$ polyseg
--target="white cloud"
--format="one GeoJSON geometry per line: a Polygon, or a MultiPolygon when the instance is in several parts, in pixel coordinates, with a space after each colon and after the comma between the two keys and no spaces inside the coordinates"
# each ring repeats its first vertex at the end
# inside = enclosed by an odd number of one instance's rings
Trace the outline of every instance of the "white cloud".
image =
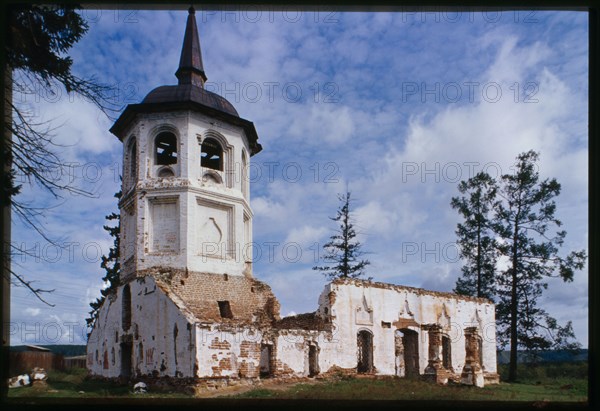
{"type": "Polygon", "coordinates": [[[41,312],[41,309],[28,307],[29,308],[26,308],[24,312],[28,315],[34,317],[38,316],[41,312]]]}
{"type": "MultiPolygon", "coordinates": [[[[253,103],[241,95],[227,95],[241,114],[255,123],[264,149],[252,162],[263,165],[263,175],[252,183],[254,241],[298,242],[305,249],[315,239],[325,239],[335,226],[329,219],[338,207],[337,195],[348,185],[354,196],[357,227],[372,264],[368,271],[375,279],[450,291],[461,265],[423,257],[420,249],[414,256],[401,250],[408,243],[428,248],[453,242],[457,215],[449,206],[450,198],[456,194],[455,163],[465,179],[473,161],[478,172],[484,164],[497,164],[506,172],[519,152],[532,148],[541,151],[541,174],[556,177],[564,186],[558,209],[574,248],[585,247],[587,240],[587,59],[585,19],[575,13],[538,12],[539,24],[473,22],[447,24],[395,14],[335,13],[336,23],[315,22],[310,15],[293,24],[278,16],[270,22],[266,13],[259,22],[236,21],[230,16],[197,12],[205,68],[210,81],[228,89],[250,83],[276,82],[280,89],[271,102],[264,87],[261,100],[253,103]],[[405,102],[402,85],[423,83],[429,88],[454,82],[462,86],[462,98],[456,103],[417,94],[405,102]],[[281,166],[293,162],[302,166],[302,180],[293,183],[281,177],[281,166]],[[301,87],[304,101],[288,102],[281,93],[282,85],[294,83],[301,87]],[[498,102],[489,102],[493,87],[482,97],[482,86],[491,82],[499,84],[503,94],[498,102]],[[337,102],[325,103],[322,98],[326,82],[337,85],[337,102]],[[275,179],[270,181],[263,163],[269,161],[281,162],[275,179]],[[471,103],[464,81],[480,84],[471,103]],[[328,163],[335,164],[334,182],[324,182],[328,163]],[[316,102],[311,87],[317,82],[321,91],[316,102]],[[525,92],[539,102],[524,103],[525,92]],[[315,179],[314,164],[320,169],[315,179]],[[526,90],[530,82],[538,87],[526,90]]],[[[126,23],[124,10],[116,23],[114,13],[103,9],[101,18],[91,23],[88,35],[74,48],[74,69],[85,76],[95,74],[108,83],[134,86],[135,94],[129,103],[139,102],[147,91],[162,84],[174,84],[186,12],[136,12],[137,23],[126,23]]],[[[61,102],[41,105],[45,117],[64,122],[58,141],[75,145],[63,151],[69,161],[100,161],[104,178],[91,186],[100,198],[68,197],[64,206],[49,213],[44,221],[54,235],[82,243],[95,241],[107,252],[112,242],[102,229],[105,215],[116,208],[113,194],[118,187],[109,164],[121,161],[121,143],[107,131],[109,125],[91,105],[61,102]]],[[[80,254],[75,261],[44,265],[28,259],[22,264],[40,284],[55,284],[60,294],[48,297],[57,302],[56,319],[82,321],[87,315],[87,303],[100,293],[102,272],[98,262],[85,262],[80,254]]],[[[314,310],[325,279],[309,268],[314,265],[309,252],[297,263],[286,262],[280,251],[272,264],[264,259],[255,263],[255,275],[272,286],[282,305],[282,312],[294,313],[314,310]]],[[[32,302],[23,289],[15,289],[13,307],[27,316],[47,314],[50,309],[32,302]]],[[[567,287],[578,307],[586,304],[587,277],[583,274],[567,287]]],[[[560,320],[570,318],[562,308],[559,287],[551,285],[544,305],[558,308],[560,320]]],[[[14,239],[32,244],[37,239],[17,224],[14,239]]],[[[586,336],[584,308],[577,311],[576,333],[586,336]]],[[[23,198],[39,198],[48,205],[51,198],[32,187],[23,198]]]]}

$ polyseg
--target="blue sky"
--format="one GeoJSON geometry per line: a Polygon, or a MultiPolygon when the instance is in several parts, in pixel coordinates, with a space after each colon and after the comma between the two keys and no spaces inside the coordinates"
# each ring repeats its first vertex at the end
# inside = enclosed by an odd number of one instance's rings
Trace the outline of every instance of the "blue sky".
{"type": "MultiPolygon", "coordinates": [[[[517,154],[532,149],[541,152],[540,175],[555,178],[563,185],[557,213],[568,233],[564,250],[587,249],[588,234],[587,121],[587,14],[579,12],[511,12],[365,13],[274,11],[245,10],[240,12],[196,11],[208,88],[228,98],[243,117],[254,122],[264,151],[252,158],[251,187],[255,242],[262,255],[254,261],[254,276],[270,284],[282,304],[282,315],[313,311],[326,280],[312,269],[316,252],[336,227],[330,219],[338,206],[337,195],[348,187],[353,195],[356,224],[369,259],[368,275],[380,281],[450,292],[460,272],[454,232],[459,217],[449,204],[459,181],[483,169],[493,175],[509,172],[517,154]]],[[[102,228],[105,215],[117,209],[113,194],[118,190],[122,145],[108,130],[113,122],[90,104],[64,94],[26,98],[24,102],[43,118],[63,125],[55,134],[63,158],[73,164],[74,183],[95,193],[94,198],[67,195],[56,201],[38,187],[26,187],[22,198],[38,205],[54,205],[41,221],[64,248],[60,251],[15,221],[12,240],[40,257],[15,256],[15,268],[41,287],[57,289],[46,298],[56,306],[47,308],[23,288],[12,287],[12,343],[84,343],[88,303],[97,297],[102,286],[99,255],[107,253],[112,241],[102,228]]],[[[116,86],[115,102],[122,106],[139,101],[158,85],[174,84],[187,11],[83,10],[91,30],[71,51],[76,73],[116,86]]],[[[552,280],[541,304],[562,323],[572,319],[577,337],[587,347],[587,270],[577,273],[571,285],[552,280]]]]}

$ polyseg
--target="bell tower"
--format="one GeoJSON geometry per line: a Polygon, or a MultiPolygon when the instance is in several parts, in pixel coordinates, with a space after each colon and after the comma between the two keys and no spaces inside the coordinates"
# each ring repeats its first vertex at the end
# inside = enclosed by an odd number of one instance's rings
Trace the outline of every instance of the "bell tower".
{"type": "Polygon", "coordinates": [[[194,8],[189,8],[179,66],[176,73],[178,84],[156,87],[140,103],[128,105],[110,130],[124,144],[122,195],[119,205],[121,220],[121,275],[123,281],[165,269],[204,273],[252,277],[252,212],[250,208],[250,192],[247,171],[251,156],[262,150],[254,124],[240,117],[231,103],[222,97],[205,89],[206,75],[204,70],[194,8]]]}

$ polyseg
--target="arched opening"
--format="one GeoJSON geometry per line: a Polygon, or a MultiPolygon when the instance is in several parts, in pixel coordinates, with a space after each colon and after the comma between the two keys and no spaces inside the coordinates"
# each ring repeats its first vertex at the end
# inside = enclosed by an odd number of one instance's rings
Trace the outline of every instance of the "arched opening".
{"type": "Polygon", "coordinates": [[[122,327],[123,331],[127,331],[131,326],[131,293],[129,283],[123,287],[122,302],[122,327]]]}
{"type": "Polygon", "coordinates": [[[309,347],[308,355],[308,359],[309,377],[313,377],[319,374],[318,359],[318,347],[314,344],[310,344],[309,347]]]}
{"type": "Polygon", "coordinates": [[[447,370],[451,370],[452,368],[451,355],[451,341],[449,337],[445,335],[442,335],[442,366],[447,370]]]}
{"type": "Polygon", "coordinates": [[[125,342],[120,344],[121,352],[121,371],[120,373],[121,377],[128,379],[131,377],[132,363],[132,358],[133,344],[130,340],[129,342],[125,342]]]}
{"type": "Polygon", "coordinates": [[[403,352],[405,372],[406,377],[419,376],[419,363],[418,334],[416,331],[406,328],[400,330],[402,333],[402,343],[404,351],[403,352]]]}
{"type": "Polygon", "coordinates": [[[164,167],[159,170],[158,175],[159,178],[165,178],[174,177],[175,174],[174,174],[173,170],[169,167],[164,167]]]}
{"type": "Polygon", "coordinates": [[[202,177],[202,181],[205,183],[213,185],[221,184],[223,182],[221,177],[220,177],[218,173],[209,170],[204,173],[202,177]]]}
{"type": "Polygon", "coordinates": [[[357,353],[357,373],[369,373],[373,371],[373,335],[367,330],[361,330],[357,335],[357,344],[358,348],[357,353]]]}
{"type": "Polygon", "coordinates": [[[248,168],[246,154],[243,150],[242,154],[241,175],[242,192],[244,197],[248,199],[248,188],[249,184],[248,168]]]}
{"type": "Polygon", "coordinates": [[[169,132],[161,132],[155,139],[155,145],[156,165],[169,165],[177,163],[177,138],[173,133],[169,132]]]}
{"type": "Polygon", "coordinates": [[[130,142],[128,151],[129,157],[129,180],[132,185],[137,179],[137,147],[135,139],[132,136],[132,141],[130,142]]]}
{"type": "Polygon", "coordinates": [[[139,342],[138,347],[138,364],[141,365],[143,364],[144,356],[143,342],[139,342]]]}
{"type": "Polygon", "coordinates": [[[274,368],[273,365],[273,345],[271,344],[261,343],[261,351],[259,364],[260,372],[260,377],[269,377],[273,375],[274,368]]]}
{"type": "Polygon", "coordinates": [[[203,167],[221,171],[223,170],[223,150],[220,143],[216,140],[212,138],[208,138],[203,141],[201,148],[201,166],[203,167]]]}

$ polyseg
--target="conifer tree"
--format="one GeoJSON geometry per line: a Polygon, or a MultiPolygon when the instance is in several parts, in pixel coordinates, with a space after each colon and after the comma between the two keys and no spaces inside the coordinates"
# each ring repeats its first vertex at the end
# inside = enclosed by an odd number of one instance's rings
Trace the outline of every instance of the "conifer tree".
{"type": "Polygon", "coordinates": [[[361,250],[362,244],[356,240],[356,233],[352,221],[350,209],[350,201],[351,193],[346,191],[346,194],[338,197],[342,205],[338,210],[335,217],[330,217],[330,219],[339,223],[339,228],[334,235],[330,236],[330,241],[323,246],[325,253],[321,258],[326,265],[313,267],[313,270],[321,271],[329,280],[340,278],[359,278],[365,275],[364,269],[371,262],[359,258],[366,253],[361,250]]]}
{"type": "Polygon", "coordinates": [[[486,173],[481,172],[467,180],[460,183],[458,189],[463,196],[452,198],[451,205],[464,218],[464,222],[458,224],[456,232],[460,249],[460,257],[466,262],[462,269],[462,278],[458,279],[454,291],[459,294],[487,298],[493,300],[495,288],[495,268],[497,260],[497,246],[493,230],[493,209],[497,201],[496,196],[497,186],[494,180],[486,173]]]}
{"type": "MultiPolygon", "coordinates": [[[[119,260],[120,246],[120,215],[114,212],[106,216],[107,221],[112,221],[116,220],[116,226],[103,225],[103,227],[113,239],[113,245],[109,250],[108,255],[103,255],[101,259],[101,267],[106,271],[106,275],[102,279],[107,286],[101,292],[101,296],[89,304],[92,309],[89,313],[91,315],[85,320],[89,329],[93,328],[98,315],[99,310],[105,300],[107,295],[114,290],[120,285],[120,264],[119,260]]],[[[122,192],[120,191],[113,196],[120,200],[122,192]]]]}
{"type": "Polygon", "coordinates": [[[513,173],[500,176],[495,182],[488,176],[482,174],[459,185],[461,193],[469,193],[469,198],[454,198],[451,203],[466,220],[459,225],[457,231],[461,245],[475,247],[476,250],[466,250],[463,256],[466,260],[463,277],[457,281],[456,290],[476,297],[481,290],[487,291],[496,302],[497,336],[501,347],[510,346],[509,381],[517,380],[517,349],[523,349],[533,354],[537,351],[549,349],[576,349],[581,345],[573,341],[575,337],[570,320],[563,327],[543,309],[538,306],[539,299],[548,285],[546,279],[557,276],[567,283],[573,280],[575,270],[581,270],[585,267],[586,254],[584,250],[572,252],[565,256],[559,254],[567,231],[557,229],[563,224],[555,217],[556,207],[555,199],[560,193],[561,187],[555,178],[541,181],[537,169],[538,154],[534,150],[519,154],[513,173]],[[485,287],[479,289],[472,283],[478,268],[485,274],[481,278],[485,287]],[[486,243],[475,241],[479,226],[485,229],[486,243]],[[503,258],[507,263],[505,268],[499,269],[496,259],[503,258]],[[478,265],[477,255],[484,264],[478,265]]]}
{"type": "Polygon", "coordinates": [[[499,252],[510,261],[509,266],[498,275],[498,292],[499,302],[497,308],[500,341],[510,345],[509,381],[515,381],[517,377],[517,351],[519,347],[532,351],[554,348],[578,348],[578,343],[569,342],[574,336],[570,321],[563,328],[544,310],[537,306],[537,302],[542,293],[547,287],[546,278],[558,277],[567,282],[573,281],[574,271],[584,269],[586,254],[584,250],[571,252],[565,257],[559,256],[559,248],[563,245],[566,231],[553,231],[563,224],[555,217],[556,207],[555,199],[560,193],[561,187],[555,178],[541,181],[536,166],[540,155],[533,150],[518,155],[514,173],[501,175],[499,193],[501,199],[496,208],[497,233],[500,240],[499,252]]]}

